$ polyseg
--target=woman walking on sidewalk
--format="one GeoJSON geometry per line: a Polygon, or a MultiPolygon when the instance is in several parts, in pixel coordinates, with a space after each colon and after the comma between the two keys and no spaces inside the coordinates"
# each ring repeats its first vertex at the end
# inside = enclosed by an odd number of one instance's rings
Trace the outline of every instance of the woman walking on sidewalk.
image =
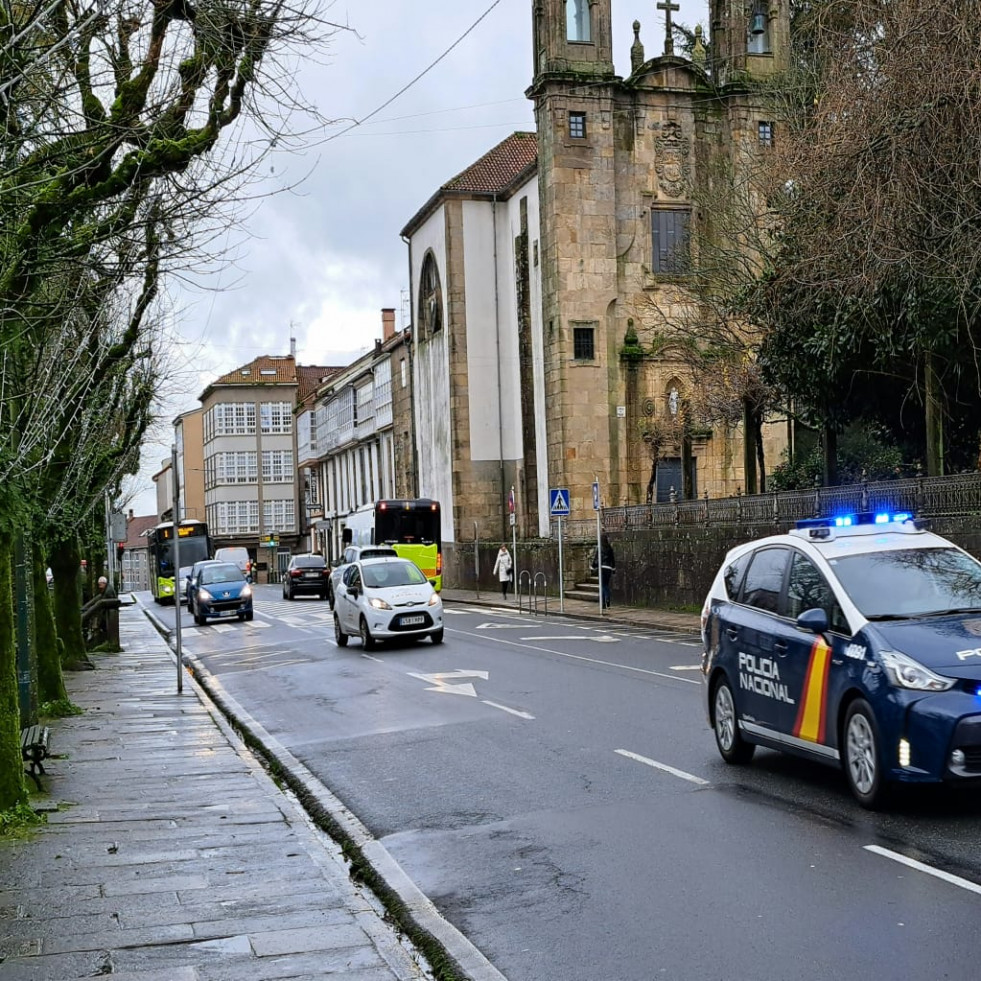
{"type": "Polygon", "coordinates": [[[498,553],[492,573],[498,576],[502,591],[503,599],[507,601],[509,588],[512,578],[512,560],[506,544],[502,544],[498,553]]]}

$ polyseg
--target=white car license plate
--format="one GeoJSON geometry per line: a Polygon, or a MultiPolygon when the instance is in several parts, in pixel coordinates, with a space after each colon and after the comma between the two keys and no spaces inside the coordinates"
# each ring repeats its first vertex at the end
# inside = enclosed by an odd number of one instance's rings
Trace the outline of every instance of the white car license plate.
{"type": "Polygon", "coordinates": [[[404,626],[419,625],[425,623],[425,616],[403,616],[400,623],[404,626]]]}

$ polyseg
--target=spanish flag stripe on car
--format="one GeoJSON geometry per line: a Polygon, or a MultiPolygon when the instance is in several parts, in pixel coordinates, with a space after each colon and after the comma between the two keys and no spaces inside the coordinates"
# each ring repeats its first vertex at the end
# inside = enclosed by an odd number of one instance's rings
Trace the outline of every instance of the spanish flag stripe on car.
{"type": "Polygon", "coordinates": [[[794,735],[801,739],[822,744],[826,742],[827,684],[831,660],[831,647],[819,636],[812,646],[804,684],[803,693],[794,729],[794,735]]]}

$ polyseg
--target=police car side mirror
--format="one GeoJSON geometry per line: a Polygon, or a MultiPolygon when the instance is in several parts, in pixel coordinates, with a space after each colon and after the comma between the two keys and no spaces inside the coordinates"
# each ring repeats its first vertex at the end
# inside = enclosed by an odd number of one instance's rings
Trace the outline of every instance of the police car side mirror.
{"type": "Polygon", "coordinates": [[[814,608],[805,611],[798,616],[796,623],[798,628],[816,634],[824,634],[828,629],[828,620],[826,612],[822,609],[818,608],[814,608]]]}

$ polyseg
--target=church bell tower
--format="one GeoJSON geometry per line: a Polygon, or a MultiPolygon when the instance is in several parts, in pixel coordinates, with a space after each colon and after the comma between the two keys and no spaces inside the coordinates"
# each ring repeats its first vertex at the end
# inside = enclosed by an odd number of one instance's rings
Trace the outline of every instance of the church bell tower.
{"type": "Polygon", "coordinates": [[[533,11],[534,45],[533,84],[537,84],[544,76],[561,75],[586,75],[613,76],[611,14],[611,0],[534,0],[533,11]]]}
{"type": "Polygon", "coordinates": [[[740,78],[763,79],[786,71],[789,66],[790,34],[789,0],[710,0],[711,43],[711,64],[716,77],[721,84],[736,81],[740,78]]]}

